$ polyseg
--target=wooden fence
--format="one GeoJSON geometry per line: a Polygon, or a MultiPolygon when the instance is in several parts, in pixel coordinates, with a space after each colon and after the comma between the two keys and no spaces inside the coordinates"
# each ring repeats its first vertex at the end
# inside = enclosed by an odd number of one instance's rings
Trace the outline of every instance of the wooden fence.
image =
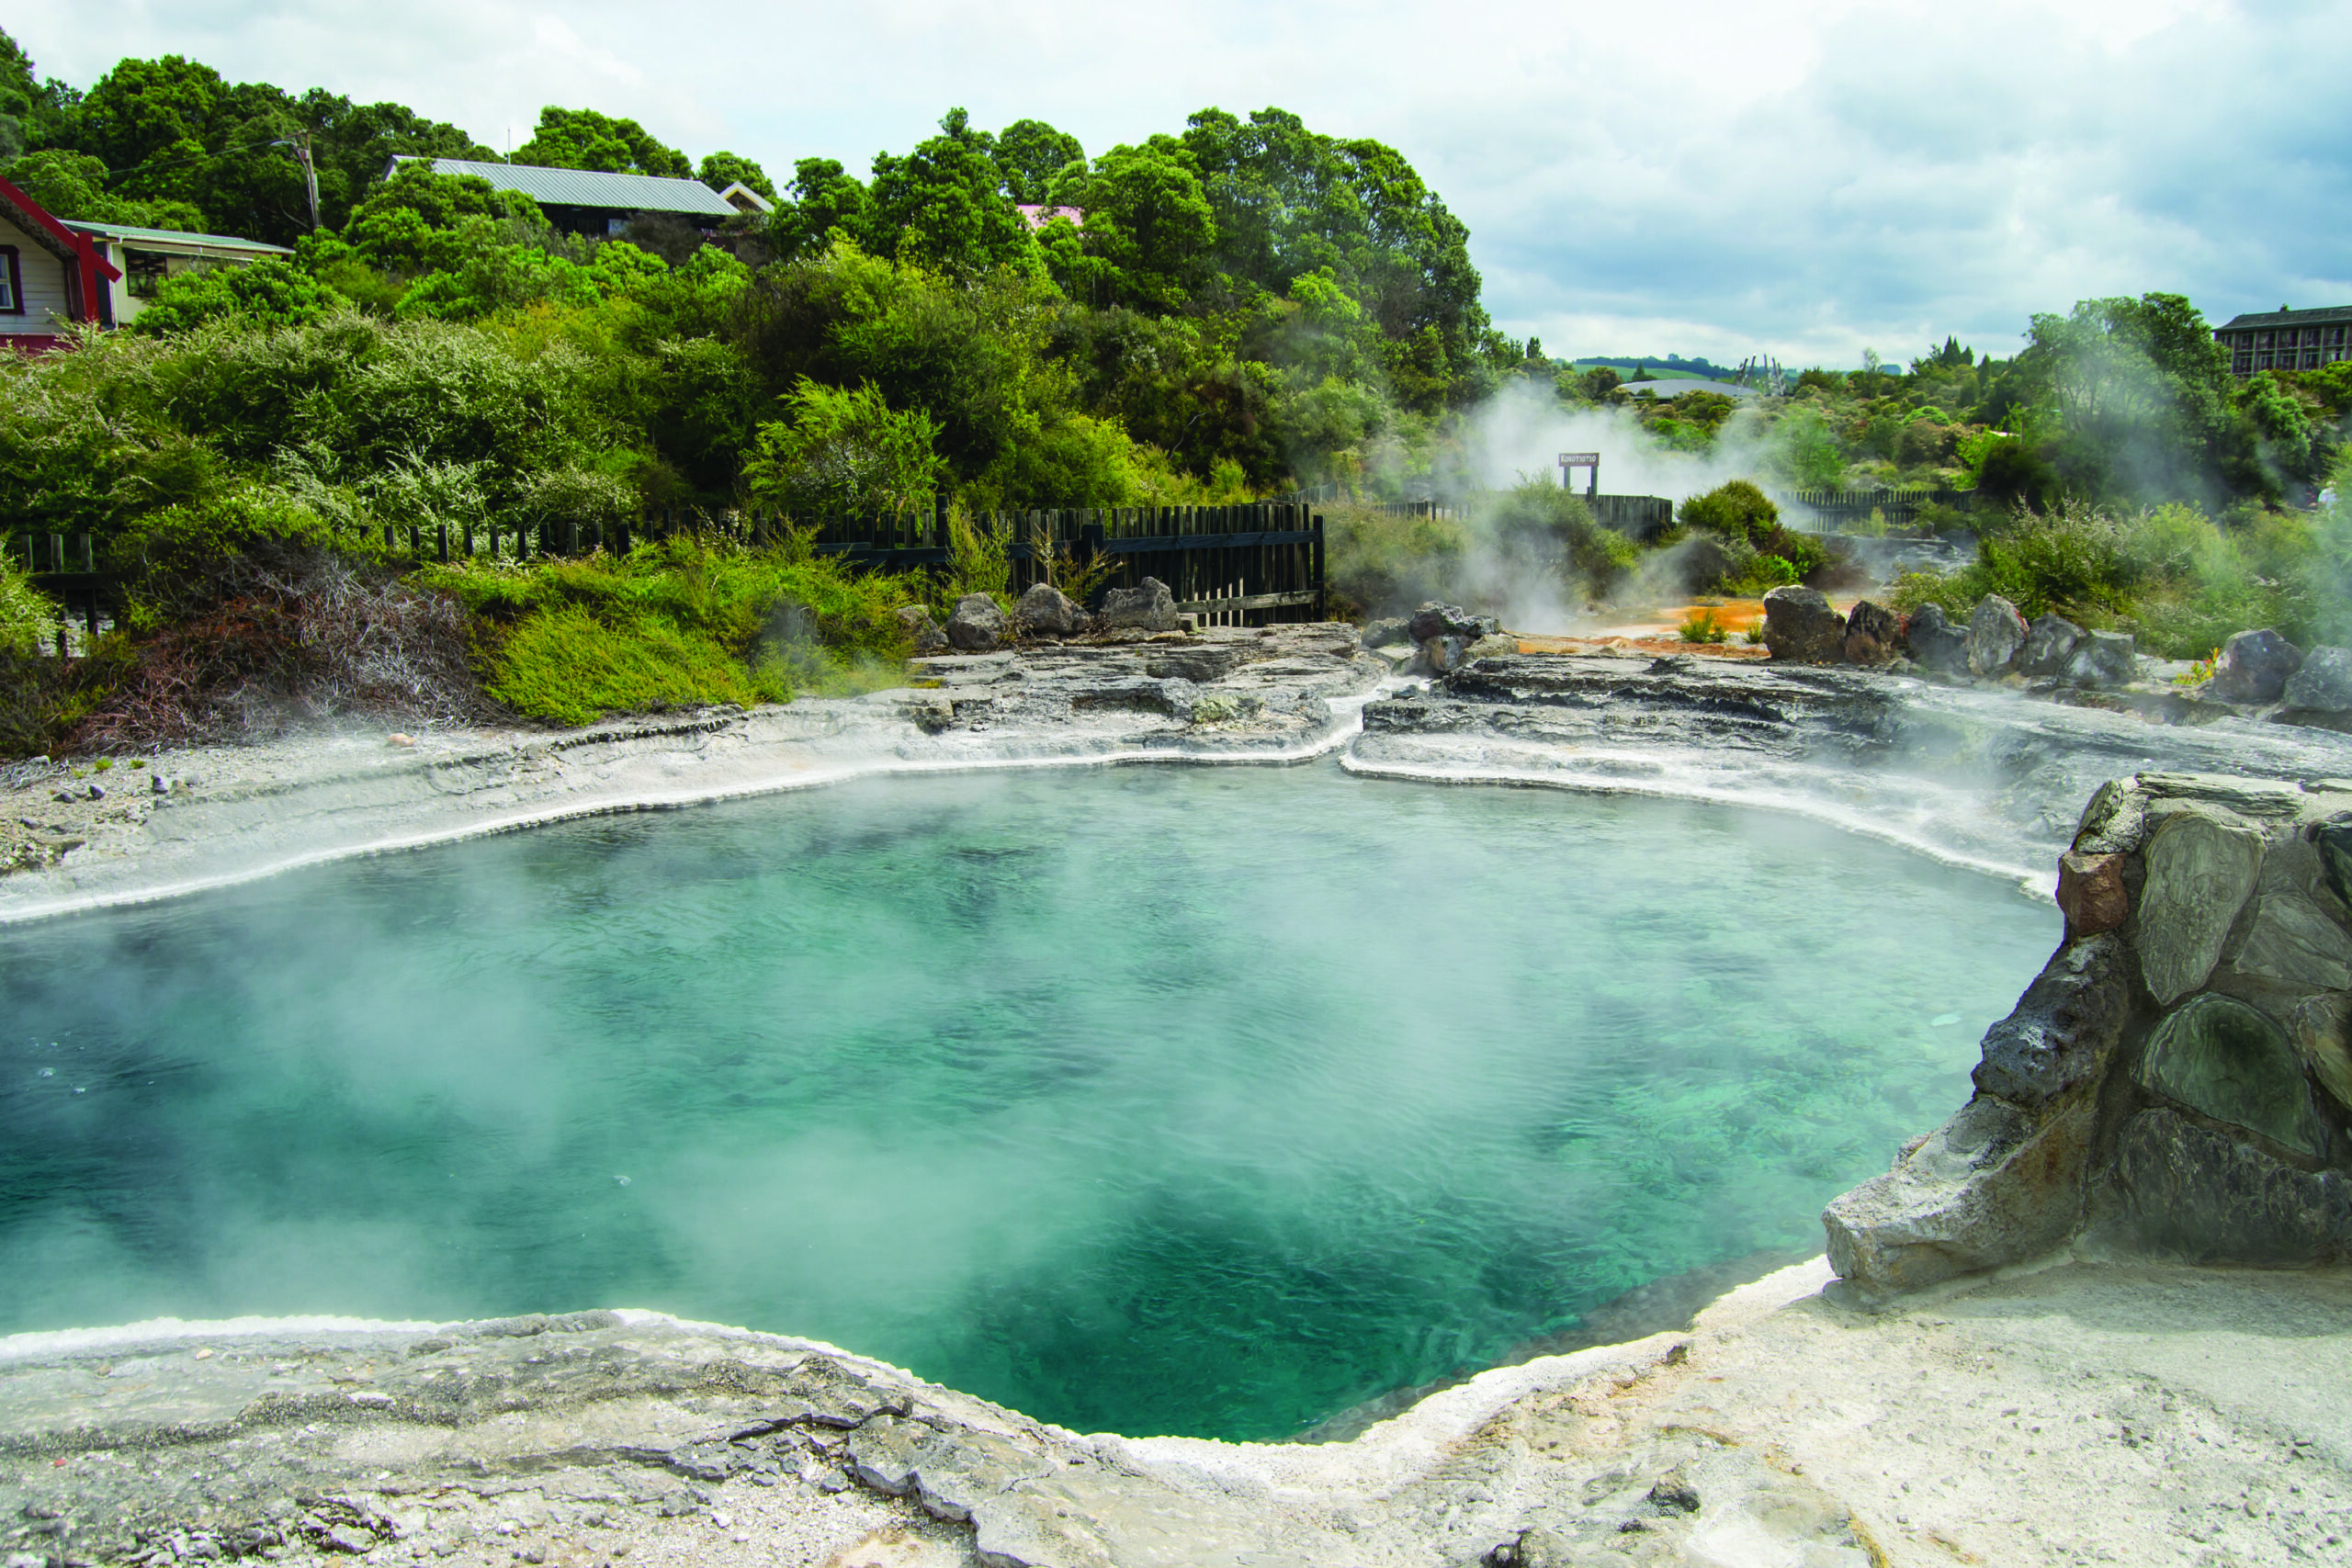
{"type": "Polygon", "coordinates": [[[1803,508],[1803,514],[1783,517],[1783,523],[1796,531],[1817,533],[1849,531],[1854,524],[1866,521],[1875,510],[1889,526],[1908,527],[1927,505],[1951,505],[1962,492],[1939,489],[1869,491],[1825,490],[1772,492],[1772,500],[1783,508],[1803,508]]]}
{"type": "MultiPolygon", "coordinates": [[[[1212,507],[1031,510],[978,514],[976,528],[1004,542],[1013,596],[1042,580],[1067,582],[1086,572],[1100,591],[1157,578],[1168,585],[1180,611],[1197,615],[1203,625],[1251,626],[1321,618],[1324,613],[1324,519],[1295,501],[1212,507]]],[[[517,558],[581,556],[600,548],[625,553],[634,543],[686,534],[760,545],[783,537],[785,520],[762,514],[664,512],[604,526],[551,521],[538,525],[382,526],[386,553],[415,562],[463,560],[482,554],[517,558]]],[[[97,542],[90,534],[12,533],[0,536],[0,550],[29,570],[34,582],[96,636],[102,612],[110,613],[120,596],[115,578],[102,570],[97,542]]],[[[922,514],[833,520],[814,528],[816,548],[870,570],[944,569],[955,558],[944,509],[922,514]]],[[[55,640],[64,657],[68,634],[61,627],[55,640]]]]}
{"type": "MultiPolygon", "coordinates": [[[[1200,616],[1204,625],[1256,625],[1321,618],[1324,613],[1324,520],[1302,502],[1269,502],[1210,507],[1022,510],[982,513],[972,519],[975,528],[1005,540],[1014,596],[1040,581],[1065,581],[1109,558],[1097,581],[1099,589],[1136,587],[1148,576],[1167,584],[1181,611],[1200,616]]],[[[947,518],[944,511],[926,516],[838,520],[817,527],[817,548],[888,570],[945,566],[954,558],[947,518]]]]}

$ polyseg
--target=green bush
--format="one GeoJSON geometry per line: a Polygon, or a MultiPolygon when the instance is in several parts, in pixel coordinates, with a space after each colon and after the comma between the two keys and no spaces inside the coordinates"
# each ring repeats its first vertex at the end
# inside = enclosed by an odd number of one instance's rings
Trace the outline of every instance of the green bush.
{"type": "Polygon", "coordinates": [[[0,652],[37,653],[60,614],[57,605],[34,588],[28,574],[6,556],[0,556],[0,652]]]}
{"type": "Polygon", "coordinates": [[[1954,571],[1907,574],[1896,584],[1895,604],[1906,610],[1932,601],[1951,615],[1964,615],[1987,593],[2006,597],[2029,617],[2053,612],[2086,626],[2131,629],[2145,651],[2174,658],[2199,658],[2239,630],[2269,626],[2301,642],[2329,634],[2328,607],[2340,601],[2317,572],[2326,560],[2324,514],[2317,525],[2296,514],[2247,510],[2223,525],[2192,505],[2175,503],[2133,513],[2114,513],[2069,499],[2040,512],[2020,508],[1979,535],[1977,559],[1954,571]]]}
{"type": "Polygon", "coordinates": [[[1679,510],[1679,520],[1685,527],[1702,528],[1718,535],[1751,544],[1760,544],[1763,537],[1778,529],[1778,507],[1753,482],[1735,479],[1704,494],[1686,500],[1679,510]]]}
{"type": "Polygon", "coordinates": [[[426,567],[416,575],[421,585],[454,595],[478,617],[477,646],[485,691],[520,714],[573,726],[607,715],[664,706],[786,701],[800,691],[846,692],[902,677],[906,637],[894,612],[926,596],[922,581],[891,574],[856,575],[834,558],[816,554],[799,538],[760,549],[682,537],[639,547],[626,556],[523,564],[483,562],[426,567]]]}
{"type": "Polygon", "coordinates": [[[1469,546],[1469,529],[1458,519],[1422,514],[1397,514],[1376,505],[1338,502],[1324,510],[1327,592],[1335,613],[1367,619],[1407,612],[1427,599],[1442,598],[1455,592],[1459,570],[1469,546]]]}

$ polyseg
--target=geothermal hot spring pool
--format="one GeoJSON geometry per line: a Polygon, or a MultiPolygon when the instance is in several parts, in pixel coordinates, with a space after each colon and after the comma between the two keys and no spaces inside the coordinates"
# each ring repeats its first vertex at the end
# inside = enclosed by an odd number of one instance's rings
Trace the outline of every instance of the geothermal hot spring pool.
{"type": "Polygon", "coordinates": [[[319,869],[151,906],[0,929],[0,1331],[249,1314],[450,1318],[626,1304],[829,1340],[1076,1429],[1279,1439],[1371,1399],[1572,1337],[1592,1309],[1649,1282],[1741,1258],[1819,1250],[1818,1208],[1960,1103],[1982,1029],[2007,1011],[2058,937],[2058,914],[2010,886],[1794,818],[1652,800],[1366,782],[1322,764],[1293,769],[1125,768],[885,780],[677,813],[605,818],[319,869]]]}

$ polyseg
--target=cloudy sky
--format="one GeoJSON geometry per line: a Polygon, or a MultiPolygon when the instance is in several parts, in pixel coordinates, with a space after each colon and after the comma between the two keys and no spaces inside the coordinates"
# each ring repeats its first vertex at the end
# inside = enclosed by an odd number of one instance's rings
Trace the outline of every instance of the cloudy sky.
{"type": "Polygon", "coordinates": [[[1194,108],[1285,107],[1327,133],[1391,141],[1467,222],[1497,322],[1558,353],[1773,354],[1799,363],[1908,357],[1949,331],[1985,350],[2012,352],[2029,315],[2096,294],[2183,290],[2217,321],[2245,310],[2352,303],[2352,0],[2003,0],[1792,4],[1777,0],[1676,0],[1665,5],[1397,0],[1083,4],[1069,0],[529,4],[525,0],[121,0],[110,6],[18,6],[6,23],[47,73],[86,85],[123,54],[186,53],[239,78],[400,100],[498,145],[525,138],[540,105],[558,102],[630,116],[695,155],[723,146],[759,159],[781,181],[797,157],[831,155],[862,171],[877,149],[905,150],[955,104],[988,128],[1035,116],[1077,134],[1091,152],[1181,126],[1194,108]]]}

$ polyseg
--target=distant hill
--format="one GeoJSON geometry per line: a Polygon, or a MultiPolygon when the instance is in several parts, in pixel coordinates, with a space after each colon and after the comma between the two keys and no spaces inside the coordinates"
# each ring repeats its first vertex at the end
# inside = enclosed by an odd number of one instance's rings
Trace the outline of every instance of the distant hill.
{"type": "Polygon", "coordinates": [[[1573,362],[1578,369],[1608,365],[1630,376],[1637,369],[1644,368],[1655,378],[1692,378],[1727,380],[1736,374],[1736,368],[1715,366],[1703,358],[1689,359],[1670,355],[1663,356],[1594,356],[1579,358],[1573,362]]]}

